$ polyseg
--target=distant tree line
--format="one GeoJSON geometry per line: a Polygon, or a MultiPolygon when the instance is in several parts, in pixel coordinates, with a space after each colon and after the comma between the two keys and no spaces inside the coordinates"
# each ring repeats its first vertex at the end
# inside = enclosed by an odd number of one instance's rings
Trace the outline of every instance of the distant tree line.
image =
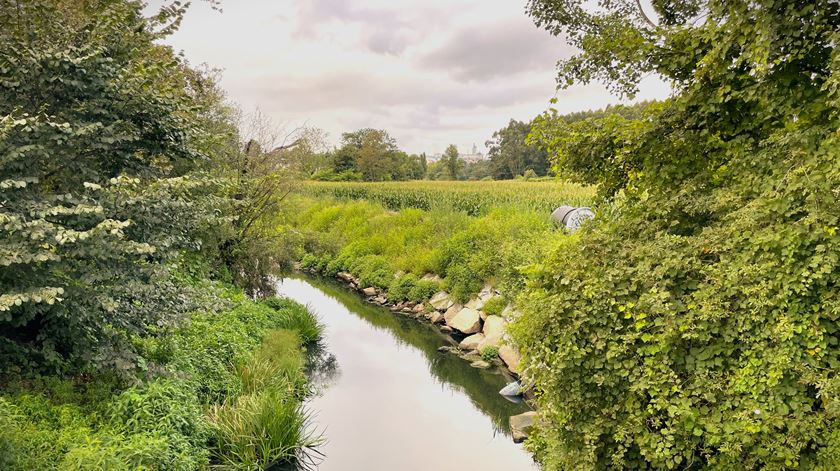
{"type": "MultiPolygon", "coordinates": [[[[394,138],[385,130],[366,128],[342,134],[340,145],[332,150],[327,147],[325,133],[315,127],[300,131],[298,145],[283,153],[287,166],[295,170],[304,178],[326,181],[395,181],[425,179],[434,180],[500,180],[551,176],[555,173],[550,161],[559,149],[545,144],[545,139],[530,138],[535,124],[550,120],[554,123],[562,123],[570,140],[579,133],[614,121],[639,119],[650,102],[627,106],[609,106],[605,109],[576,112],[562,115],[553,110],[543,114],[528,123],[511,119],[506,126],[496,131],[485,144],[489,150],[487,159],[469,162],[465,161],[454,144],[450,144],[440,159],[430,163],[425,154],[409,154],[399,149],[394,138]]],[[[593,177],[598,168],[596,152],[603,152],[608,142],[591,143],[565,149],[569,157],[562,167],[564,171],[579,170],[582,175],[589,173],[592,184],[601,180],[593,177]]]]}

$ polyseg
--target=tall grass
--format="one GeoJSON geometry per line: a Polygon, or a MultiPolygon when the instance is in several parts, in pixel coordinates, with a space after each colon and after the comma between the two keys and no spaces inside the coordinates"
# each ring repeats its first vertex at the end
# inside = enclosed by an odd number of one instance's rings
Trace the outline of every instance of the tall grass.
{"type": "Polygon", "coordinates": [[[287,299],[275,297],[270,297],[261,301],[261,303],[275,310],[280,317],[278,322],[281,327],[285,329],[293,330],[297,333],[303,344],[310,344],[321,338],[323,334],[324,328],[317,318],[313,313],[303,306],[287,299]]]}
{"type": "Polygon", "coordinates": [[[243,395],[212,407],[209,414],[216,445],[213,451],[214,460],[230,469],[262,469],[276,462],[295,462],[299,450],[317,445],[322,440],[310,432],[308,425],[309,416],[302,407],[301,399],[305,392],[304,361],[300,336],[296,331],[283,329],[270,331],[264,338],[261,347],[235,369],[243,385],[243,395]]]}
{"type": "Polygon", "coordinates": [[[506,207],[550,213],[555,208],[562,205],[581,206],[591,205],[595,196],[595,188],[562,181],[413,181],[409,182],[307,182],[303,191],[310,196],[319,197],[327,196],[345,200],[367,200],[379,203],[391,210],[396,211],[411,208],[426,210],[453,210],[474,216],[486,214],[494,208],[506,207]]]}

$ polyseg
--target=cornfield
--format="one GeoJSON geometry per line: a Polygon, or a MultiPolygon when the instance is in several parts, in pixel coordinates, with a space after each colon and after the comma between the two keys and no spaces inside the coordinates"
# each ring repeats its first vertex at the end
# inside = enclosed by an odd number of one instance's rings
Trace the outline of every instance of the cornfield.
{"type": "Polygon", "coordinates": [[[494,207],[512,207],[549,213],[560,205],[583,206],[592,204],[595,193],[594,188],[567,182],[553,181],[413,181],[409,182],[307,182],[302,190],[305,194],[315,197],[327,196],[345,200],[352,199],[363,199],[377,202],[394,211],[406,208],[416,208],[425,210],[438,209],[451,209],[475,216],[485,214],[494,207]]]}

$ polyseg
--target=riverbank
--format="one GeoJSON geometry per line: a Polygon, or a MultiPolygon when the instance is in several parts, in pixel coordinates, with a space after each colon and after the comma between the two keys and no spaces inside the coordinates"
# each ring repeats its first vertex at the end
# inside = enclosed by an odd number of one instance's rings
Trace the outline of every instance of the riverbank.
{"type": "Polygon", "coordinates": [[[506,324],[516,317],[515,298],[524,288],[524,267],[535,263],[543,257],[546,241],[566,237],[563,233],[555,230],[546,215],[513,207],[492,208],[479,217],[452,210],[425,210],[409,208],[394,212],[370,201],[343,201],[327,197],[316,199],[299,196],[290,199],[284,211],[284,225],[277,229],[298,262],[299,269],[340,280],[349,287],[360,292],[371,302],[434,324],[454,339],[460,354],[477,367],[488,367],[494,363],[501,364],[517,376],[521,374],[518,351],[506,334],[506,324]]]}
{"type": "Polygon", "coordinates": [[[278,294],[306,304],[316,313],[325,327],[321,354],[314,360],[309,374],[312,387],[318,392],[307,400],[306,407],[315,412],[311,426],[322,432],[326,442],[317,449],[323,456],[316,466],[319,471],[358,469],[373,471],[475,468],[490,471],[538,469],[529,452],[511,440],[509,417],[529,411],[527,404],[510,402],[497,393],[510,380],[498,368],[476,369],[454,355],[439,352],[439,347],[452,345],[449,337],[431,325],[367,302],[360,294],[334,279],[304,274],[296,274],[277,283],[278,294]]]}
{"type": "Polygon", "coordinates": [[[0,469],[203,469],[212,464],[226,469],[261,468],[275,462],[294,461],[300,450],[318,443],[317,437],[310,435],[302,402],[308,391],[302,346],[317,340],[321,331],[314,317],[303,305],[277,297],[254,302],[232,286],[197,278],[190,281],[204,293],[204,307],[191,315],[188,322],[173,330],[163,326],[132,338],[141,366],[140,370],[124,369],[109,373],[93,371],[69,377],[47,376],[4,377],[0,399],[0,469]]]}

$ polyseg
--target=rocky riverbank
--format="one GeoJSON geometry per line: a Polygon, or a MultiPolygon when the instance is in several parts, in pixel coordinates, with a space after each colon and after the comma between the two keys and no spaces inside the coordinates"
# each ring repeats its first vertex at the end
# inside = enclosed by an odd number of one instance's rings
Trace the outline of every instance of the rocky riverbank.
{"type": "MultiPolygon", "coordinates": [[[[511,304],[504,308],[499,315],[491,315],[483,311],[483,307],[492,299],[500,296],[500,293],[488,284],[474,297],[464,304],[459,303],[448,293],[444,291],[438,292],[427,301],[418,303],[407,301],[396,302],[388,299],[387,291],[373,287],[361,285],[358,278],[348,272],[339,272],[335,277],[350,288],[359,292],[369,303],[389,308],[392,312],[432,324],[449,337],[452,345],[444,346],[439,349],[443,354],[455,354],[475,368],[489,368],[496,367],[512,380],[520,378],[520,355],[517,349],[507,342],[506,326],[517,314],[511,304]]],[[[518,443],[525,439],[537,414],[532,411],[509,418],[514,441],[518,443]]],[[[440,282],[440,278],[433,274],[427,274],[422,280],[440,282]]],[[[315,270],[306,270],[317,275],[315,270]]]]}

